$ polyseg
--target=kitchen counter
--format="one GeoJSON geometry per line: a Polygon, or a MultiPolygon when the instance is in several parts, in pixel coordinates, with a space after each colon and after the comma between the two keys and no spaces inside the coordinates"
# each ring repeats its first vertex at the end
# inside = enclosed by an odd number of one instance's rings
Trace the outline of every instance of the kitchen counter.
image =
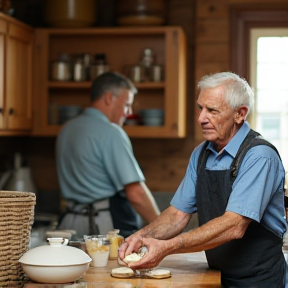
{"type": "Polygon", "coordinates": [[[78,285],[74,284],[57,285],[53,285],[30,283],[25,285],[25,288],[63,288],[69,288],[70,285],[73,288],[121,288],[125,287],[142,288],[173,288],[177,287],[186,288],[191,288],[195,287],[200,288],[221,288],[220,272],[218,271],[209,269],[206,260],[204,253],[200,252],[201,253],[193,253],[169,255],[160,263],[159,268],[166,268],[171,271],[172,277],[164,279],[131,278],[123,279],[111,277],[110,273],[112,269],[119,266],[116,260],[109,260],[108,265],[105,267],[98,268],[91,266],[83,276],[78,285]]]}

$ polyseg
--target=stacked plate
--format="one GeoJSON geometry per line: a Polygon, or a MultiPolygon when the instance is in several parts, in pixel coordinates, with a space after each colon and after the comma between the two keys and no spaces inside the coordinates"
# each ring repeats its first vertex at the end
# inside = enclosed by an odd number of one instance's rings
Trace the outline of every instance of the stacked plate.
{"type": "Polygon", "coordinates": [[[143,109],[145,110],[141,110],[140,113],[142,119],[142,123],[147,126],[162,126],[164,122],[164,110],[162,109],[143,109]]]}
{"type": "Polygon", "coordinates": [[[61,106],[60,109],[59,121],[60,123],[58,124],[63,124],[67,121],[79,115],[82,111],[83,110],[82,107],[78,106],[61,106]]]}

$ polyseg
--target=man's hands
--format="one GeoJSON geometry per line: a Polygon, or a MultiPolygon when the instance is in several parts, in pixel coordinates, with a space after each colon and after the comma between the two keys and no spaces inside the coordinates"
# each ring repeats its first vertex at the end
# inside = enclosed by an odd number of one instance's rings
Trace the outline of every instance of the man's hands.
{"type": "Polygon", "coordinates": [[[167,254],[166,245],[167,247],[167,241],[150,238],[143,238],[142,236],[132,235],[125,240],[122,244],[119,249],[119,258],[123,261],[125,256],[138,251],[140,247],[145,246],[148,248],[148,251],[142,259],[136,262],[130,262],[129,267],[134,270],[153,268],[159,265],[159,264],[167,254]]]}

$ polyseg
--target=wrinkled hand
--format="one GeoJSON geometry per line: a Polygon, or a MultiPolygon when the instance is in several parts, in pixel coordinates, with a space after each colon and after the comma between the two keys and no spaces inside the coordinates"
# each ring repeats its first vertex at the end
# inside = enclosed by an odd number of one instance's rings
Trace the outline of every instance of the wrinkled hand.
{"type": "Polygon", "coordinates": [[[137,251],[141,246],[145,246],[148,248],[148,252],[145,255],[140,261],[134,262],[129,263],[129,267],[134,270],[145,269],[153,268],[159,265],[159,264],[167,254],[167,250],[165,249],[166,245],[166,241],[162,240],[158,240],[153,238],[144,238],[137,236],[131,236],[125,240],[125,241],[121,246],[119,250],[119,257],[122,261],[125,257],[125,256],[137,251]]]}
{"type": "Polygon", "coordinates": [[[132,235],[125,239],[125,240],[121,245],[119,248],[118,253],[119,258],[122,260],[122,262],[126,255],[132,254],[133,252],[137,252],[140,247],[143,246],[143,238],[142,236],[132,235]]]}

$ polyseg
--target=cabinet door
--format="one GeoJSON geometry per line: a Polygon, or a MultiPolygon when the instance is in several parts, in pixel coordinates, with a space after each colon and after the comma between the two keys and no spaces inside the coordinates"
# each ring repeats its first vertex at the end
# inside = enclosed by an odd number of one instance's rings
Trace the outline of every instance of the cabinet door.
{"type": "Polygon", "coordinates": [[[4,105],[5,105],[4,100],[5,86],[4,87],[5,80],[4,82],[5,76],[5,71],[4,73],[5,67],[5,54],[6,38],[7,24],[4,20],[0,19],[0,129],[1,129],[5,128],[4,113],[4,105]]]}
{"type": "Polygon", "coordinates": [[[6,80],[6,101],[7,99],[6,107],[8,114],[7,119],[8,117],[7,129],[12,130],[30,130],[32,127],[32,60],[33,34],[33,29],[27,29],[14,23],[9,23],[8,26],[7,45],[6,80]]]}

